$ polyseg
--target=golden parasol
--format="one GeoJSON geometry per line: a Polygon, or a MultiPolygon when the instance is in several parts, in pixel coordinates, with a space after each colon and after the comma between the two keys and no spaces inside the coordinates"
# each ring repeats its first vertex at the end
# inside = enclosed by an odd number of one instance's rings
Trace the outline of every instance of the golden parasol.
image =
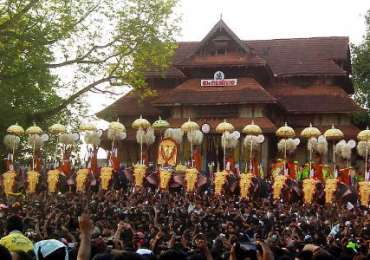
{"type": "Polygon", "coordinates": [[[81,132],[94,131],[97,129],[96,126],[91,123],[81,123],[79,127],[79,131],[81,132]]]}
{"type": "Polygon", "coordinates": [[[140,117],[133,122],[132,124],[132,128],[137,129],[141,128],[145,130],[146,129],[150,127],[151,126],[150,122],[146,119],[143,118],[141,114],[140,117]]]}
{"type": "Polygon", "coordinates": [[[55,135],[61,134],[66,132],[66,127],[64,125],[57,123],[49,127],[49,129],[48,129],[51,134],[57,134],[55,135]]]}
{"type": "Polygon", "coordinates": [[[155,121],[152,125],[152,127],[156,130],[157,130],[161,131],[166,129],[170,127],[170,126],[169,122],[163,119],[159,116],[158,120],[155,121]]]}
{"type": "Polygon", "coordinates": [[[217,133],[221,133],[222,134],[226,132],[226,131],[231,133],[232,132],[234,131],[234,126],[230,123],[228,123],[225,119],[223,122],[219,123],[216,127],[216,131],[217,133]]]}
{"type": "MultiPolygon", "coordinates": [[[[43,132],[41,128],[39,127],[34,123],[32,123],[34,124],[30,127],[26,129],[26,134],[31,135],[29,136],[37,135],[41,134],[43,132]]],[[[34,156],[35,158],[36,141],[34,141],[33,144],[32,162],[32,170],[36,169],[35,168],[35,161],[34,156]]]]}
{"type": "MultiPolygon", "coordinates": [[[[253,120],[250,122],[252,123],[245,126],[242,131],[244,134],[249,135],[255,136],[262,135],[262,130],[259,126],[254,123],[254,120],[253,120]]],[[[251,145],[250,152],[250,169],[252,173],[253,171],[253,165],[252,161],[253,151],[253,138],[251,138],[250,145],[251,145]]]]}
{"type": "Polygon", "coordinates": [[[257,136],[261,134],[262,134],[262,130],[259,126],[254,123],[254,120],[252,120],[251,124],[246,125],[243,129],[242,132],[247,135],[253,135],[257,136]]]}
{"type": "MultiPolygon", "coordinates": [[[[133,122],[132,124],[132,128],[136,129],[139,131],[144,131],[150,127],[151,126],[150,122],[146,119],[143,118],[141,114],[140,117],[133,122]]],[[[140,135],[140,164],[143,164],[143,154],[142,150],[143,146],[143,135],[140,135]]]]}
{"type": "MultiPolygon", "coordinates": [[[[190,116],[188,120],[181,125],[181,129],[187,134],[189,134],[194,131],[199,130],[200,127],[199,126],[196,122],[192,121],[191,122],[190,116]]],[[[193,144],[190,140],[191,161],[191,165],[193,165],[193,144]]]]}
{"type": "Polygon", "coordinates": [[[366,130],[362,130],[357,136],[357,139],[360,141],[366,142],[365,155],[365,175],[363,176],[366,176],[368,164],[368,143],[370,140],[370,131],[368,127],[367,126],[366,130]]]}
{"type": "MultiPolygon", "coordinates": [[[[216,131],[217,133],[221,133],[223,135],[227,132],[232,133],[230,132],[234,131],[234,126],[230,123],[227,122],[226,119],[223,122],[219,123],[216,127],[216,131]]],[[[224,170],[226,166],[226,142],[224,142],[223,149],[223,160],[224,170]]]]}
{"type": "Polygon", "coordinates": [[[200,127],[199,126],[196,122],[192,121],[191,121],[190,117],[186,122],[182,124],[181,129],[186,133],[191,132],[189,131],[199,130],[200,127]]]}
{"type": "Polygon", "coordinates": [[[7,132],[10,134],[16,135],[18,136],[23,135],[25,131],[24,131],[23,127],[19,126],[17,122],[15,125],[12,125],[7,128],[7,132]]]}
{"type": "Polygon", "coordinates": [[[332,141],[333,157],[332,156],[333,164],[333,173],[334,173],[336,169],[336,165],[335,148],[335,142],[339,140],[344,138],[344,136],[343,132],[339,129],[335,128],[333,123],[331,128],[325,131],[324,135],[328,141],[332,141]]]}
{"type": "MultiPolygon", "coordinates": [[[[306,138],[309,142],[310,138],[316,138],[320,136],[321,134],[320,130],[317,128],[312,126],[312,123],[310,123],[309,127],[304,128],[301,133],[301,137],[306,138]]],[[[310,146],[309,153],[309,170],[311,173],[312,159],[312,146],[310,146]]]]}
{"type": "Polygon", "coordinates": [[[277,128],[276,135],[280,138],[291,138],[295,136],[295,132],[293,128],[289,126],[288,125],[286,121],[284,125],[285,126],[283,126],[278,129],[277,128]]]}
{"type": "MultiPolygon", "coordinates": [[[[284,125],[284,126],[281,127],[277,129],[276,134],[279,138],[286,139],[291,138],[295,136],[295,132],[293,128],[289,126],[288,125],[286,121],[284,125]]],[[[285,139],[284,146],[284,174],[286,170],[286,162],[287,152],[286,141],[285,139]]]]}

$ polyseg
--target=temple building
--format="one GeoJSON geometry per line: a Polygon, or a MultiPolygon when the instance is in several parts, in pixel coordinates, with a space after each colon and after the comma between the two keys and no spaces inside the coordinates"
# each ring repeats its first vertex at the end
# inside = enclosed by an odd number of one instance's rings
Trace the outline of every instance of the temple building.
{"type": "MultiPolygon", "coordinates": [[[[323,132],[333,125],[342,130],[347,138],[353,138],[360,130],[351,123],[351,114],[362,109],[350,98],[354,91],[351,79],[351,67],[349,43],[348,37],[322,37],[243,41],[221,19],[200,42],[178,42],[178,47],[170,67],[164,74],[155,70],[146,72],[148,85],[157,91],[157,95],[141,102],[133,92],[127,94],[97,114],[100,118],[110,121],[119,118],[128,128],[128,139],[122,142],[120,160],[130,164],[138,161],[138,147],[135,137],[135,131],[130,128],[131,122],[141,115],[152,122],[160,116],[168,121],[174,129],[190,118],[200,125],[209,124],[210,130],[205,136],[203,144],[200,148],[203,160],[202,168],[206,169],[208,163],[212,161],[222,164],[222,152],[220,136],[215,133],[216,125],[225,119],[234,125],[236,130],[241,131],[243,127],[253,121],[262,128],[265,139],[259,157],[265,169],[277,156],[275,130],[286,122],[295,129],[297,134],[311,123],[323,132]]],[[[241,137],[239,146],[234,151],[235,160],[243,165],[245,160],[241,137]]],[[[296,155],[296,160],[307,161],[305,144],[301,146],[296,155]]],[[[155,161],[155,144],[150,150],[151,161],[155,161]]]]}

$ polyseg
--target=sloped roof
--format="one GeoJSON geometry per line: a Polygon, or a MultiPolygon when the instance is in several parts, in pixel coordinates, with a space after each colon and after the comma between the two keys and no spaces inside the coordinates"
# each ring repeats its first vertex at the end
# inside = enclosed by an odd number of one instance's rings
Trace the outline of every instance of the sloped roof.
{"type": "MultiPolygon", "coordinates": [[[[270,67],[273,73],[276,77],[280,77],[314,75],[345,76],[348,72],[342,69],[336,62],[343,61],[350,64],[349,55],[349,41],[348,37],[314,37],[310,38],[301,38],[281,39],[265,40],[243,41],[243,43],[251,48],[257,53],[259,57],[264,59],[270,67]]],[[[170,76],[179,77],[183,77],[182,72],[175,67],[178,66],[198,48],[200,42],[178,42],[178,47],[173,59],[173,65],[170,70],[177,70],[170,76]]],[[[152,73],[150,77],[162,76],[161,74],[152,73]]]]}
{"type": "Polygon", "coordinates": [[[326,86],[316,85],[307,87],[285,84],[274,86],[267,89],[271,95],[277,98],[278,102],[287,112],[294,113],[350,113],[363,110],[353,101],[341,87],[325,85],[326,86]]]}
{"type": "MultiPolygon", "coordinates": [[[[138,97],[132,90],[129,93],[122,97],[112,104],[96,114],[98,117],[107,119],[108,118],[116,118],[122,116],[129,117],[131,116],[136,117],[140,115],[147,116],[152,116],[156,117],[161,115],[161,111],[153,106],[151,103],[156,97],[145,98],[141,103],[138,97]]],[[[157,94],[163,95],[165,91],[161,91],[157,94]]]]}
{"type": "Polygon", "coordinates": [[[252,78],[238,78],[238,86],[226,87],[201,87],[200,84],[201,79],[190,79],[171,90],[165,95],[161,95],[158,99],[154,100],[153,104],[159,106],[167,106],[179,104],[186,105],[207,105],[214,104],[212,105],[229,104],[244,104],[267,103],[273,103],[276,101],[257,81],[252,78]]]}

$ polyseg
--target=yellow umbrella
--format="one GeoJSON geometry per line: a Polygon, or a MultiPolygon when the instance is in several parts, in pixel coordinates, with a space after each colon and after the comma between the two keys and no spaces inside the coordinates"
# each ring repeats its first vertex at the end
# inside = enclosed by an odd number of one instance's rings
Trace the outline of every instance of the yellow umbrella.
{"type": "Polygon", "coordinates": [[[216,128],[216,132],[219,133],[223,133],[227,131],[229,132],[233,132],[234,130],[234,126],[230,123],[228,123],[225,119],[224,121],[218,124],[216,128]]]}
{"type": "Polygon", "coordinates": [[[66,127],[64,125],[57,123],[49,127],[49,129],[48,129],[51,134],[58,134],[65,133],[66,131],[66,127]]]}
{"type": "Polygon", "coordinates": [[[170,127],[170,125],[168,121],[164,120],[159,116],[158,120],[155,121],[152,125],[152,127],[156,130],[163,130],[170,127]]]}
{"type": "Polygon", "coordinates": [[[33,126],[30,127],[26,129],[26,134],[31,135],[37,134],[41,134],[43,132],[41,128],[39,127],[34,123],[33,126]]]}
{"type": "Polygon", "coordinates": [[[79,131],[83,132],[90,131],[94,131],[96,130],[96,126],[91,123],[81,123],[79,127],[79,131]]]}
{"type": "Polygon", "coordinates": [[[360,141],[370,141],[370,131],[368,127],[367,128],[367,129],[360,132],[359,133],[357,136],[357,139],[360,141]]]}
{"type": "Polygon", "coordinates": [[[366,176],[368,165],[368,143],[370,140],[370,131],[368,127],[367,126],[366,130],[361,131],[357,136],[357,138],[359,141],[363,141],[366,142],[365,162],[365,172],[364,176],[366,176]]]}
{"type": "Polygon", "coordinates": [[[126,131],[126,130],[125,126],[121,123],[120,124],[119,119],[116,120],[118,121],[114,121],[110,122],[110,123],[108,128],[118,133],[121,133],[126,131]]]}
{"type": "Polygon", "coordinates": [[[309,139],[313,137],[317,137],[316,138],[320,136],[321,134],[320,130],[317,128],[312,126],[312,123],[310,123],[309,127],[304,128],[301,133],[301,136],[305,138],[309,139]]]}
{"type": "Polygon", "coordinates": [[[256,136],[262,134],[262,130],[259,126],[255,124],[253,120],[252,120],[251,124],[246,125],[243,129],[242,132],[247,135],[254,135],[256,136]]]}
{"type": "MultiPolygon", "coordinates": [[[[320,130],[317,128],[312,126],[312,123],[310,123],[309,127],[304,128],[301,133],[301,136],[307,139],[309,139],[313,137],[316,138],[320,136],[321,134],[320,130]]],[[[312,153],[312,148],[310,145],[309,154],[309,169],[311,173],[311,169],[312,153]]]]}
{"type": "Polygon", "coordinates": [[[7,128],[7,132],[10,134],[16,135],[19,136],[24,134],[24,130],[23,127],[19,126],[17,122],[15,125],[12,125],[7,128]]]}
{"type": "Polygon", "coordinates": [[[150,123],[148,120],[143,118],[141,114],[140,117],[141,118],[136,119],[132,124],[132,128],[136,129],[143,128],[141,129],[146,129],[150,127],[151,124],[150,123]]]}
{"type": "Polygon", "coordinates": [[[289,126],[288,125],[286,121],[284,125],[285,126],[280,127],[276,132],[276,136],[280,137],[281,138],[291,138],[295,136],[295,132],[293,128],[289,126]]]}
{"type": "Polygon", "coordinates": [[[334,127],[334,125],[331,125],[333,126],[329,129],[325,131],[324,136],[325,136],[327,140],[332,141],[333,159],[333,173],[335,172],[336,168],[335,148],[335,141],[337,141],[344,138],[344,135],[342,131],[334,127]]]}
{"type": "Polygon", "coordinates": [[[196,130],[199,130],[200,127],[199,126],[196,122],[192,121],[191,121],[190,117],[186,122],[182,124],[181,128],[183,131],[187,133],[188,132],[196,130]]]}
{"type": "Polygon", "coordinates": [[[333,124],[332,126],[333,127],[325,131],[324,136],[325,136],[327,140],[332,141],[337,141],[344,138],[344,136],[343,132],[339,129],[335,128],[333,124]]]}

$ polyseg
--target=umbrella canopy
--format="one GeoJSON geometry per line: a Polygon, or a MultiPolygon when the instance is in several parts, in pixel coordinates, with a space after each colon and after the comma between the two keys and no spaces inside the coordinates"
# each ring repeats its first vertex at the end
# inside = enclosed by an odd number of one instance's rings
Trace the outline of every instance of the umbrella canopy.
{"type": "Polygon", "coordinates": [[[242,132],[247,135],[253,135],[258,136],[258,135],[262,134],[262,130],[259,126],[255,124],[253,120],[252,120],[251,124],[246,125],[243,129],[242,132]]]}
{"type": "Polygon", "coordinates": [[[120,132],[126,132],[126,130],[125,126],[121,123],[120,124],[119,119],[116,120],[118,121],[114,121],[110,122],[109,126],[108,128],[116,132],[122,133],[120,132]]]}
{"type": "Polygon", "coordinates": [[[90,131],[94,131],[96,130],[96,126],[91,123],[81,123],[79,127],[79,129],[81,132],[90,131]]]}
{"type": "Polygon", "coordinates": [[[227,131],[229,132],[233,132],[234,130],[234,126],[230,123],[228,123],[225,119],[224,121],[218,124],[216,128],[216,132],[219,133],[223,133],[227,131]]]}
{"type": "Polygon", "coordinates": [[[370,131],[368,127],[367,128],[367,129],[360,132],[359,133],[357,136],[357,139],[360,141],[370,141],[370,131]]]}
{"type": "Polygon", "coordinates": [[[33,126],[30,127],[26,129],[26,134],[31,135],[37,134],[41,134],[43,132],[41,128],[39,127],[34,123],[33,126]]]}
{"type": "Polygon", "coordinates": [[[334,125],[331,126],[333,127],[325,131],[324,136],[325,136],[327,140],[334,141],[336,141],[344,138],[344,135],[342,131],[334,127],[334,125]]]}
{"type": "Polygon", "coordinates": [[[295,136],[295,132],[293,128],[289,126],[288,125],[286,121],[284,125],[285,126],[280,127],[276,132],[276,136],[280,137],[281,138],[291,138],[295,136]]]}
{"type": "Polygon", "coordinates": [[[170,126],[169,122],[165,120],[161,119],[160,115],[158,119],[158,120],[155,121],[152,125],[153,128],[157,130],[163,130],[169,128],[170,126]]]}
{"type": "Polygon", "coordinates": [[[312,126],[312,123],[310,123],[309,127],[304,128],[301,133],[301,136],[307,139],[309,139],[313,137],[317,137],[316,138],[320,136],[321,134],[320,130],[317,128],[312,126]]]}
{"type": "Polygon", "coordinates": [[[190,117],[186,122],[182,124],[181,129],[185,132],[187,133],[188,132],[196,130],[199,130],[199,126],[196,122],[192,121],[191,121],[190,117]]]}
{"type": "Polygon", "coordinates": [[[140,117],[141,118],[136,119],[132,124],[132,128],[136,129],[143,128],[141,129],[146,129],[150,127],[151,124],[150,123],[148,120],[143,118],[141,114],[140,117]]]}
{"type": "Polygon", "coordinates": [[[19,136],[24,134],[24,130],[23,127],[19,126],[16,122],[16,124],[12,125],[7,128],[7,132],[10,134],[16,135],[19,136]]]}
{"type": "Polygon", "coordinates": [[[66,127],[64,125],[57,123],[49,127],[49,129],[48,129],[51,134],[58,134],[65,133],[66,131],[66,127]]]}

